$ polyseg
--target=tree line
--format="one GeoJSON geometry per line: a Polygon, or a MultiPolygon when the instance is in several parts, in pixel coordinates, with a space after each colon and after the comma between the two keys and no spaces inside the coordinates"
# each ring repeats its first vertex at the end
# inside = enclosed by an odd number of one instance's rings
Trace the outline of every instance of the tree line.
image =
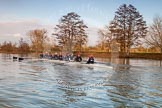
{"type": "Polygon", "coordinates": [[[146,21],[144,21],[143,16],[137,10],[133,5],[128,5],[124,4],[120,6],[115,13],[114,19],[107,25],[102,29],[99,30],[98,33],[99,34],[101,38],[100,37],[99,45],[103,48],[107,47],[107,48],[111,49],[112,42],[115,40],[119,45],[119,51],[126,54],[127,55],[129,55],[130,51],[131,48],[134,47],[140,46],[145,44],[145,47],[152,47],[161,49],[161,54],[162,52],[162,17],[156,16],[155,17],[153,20],[153,24],[152,25],[148,27],[146,24],[146,21]]]}
{"type": "Polygon", "coordinates": [[[20,38],[19,43],[19,45],[16,44],[18,43],[12,43],[11,41],[7,42],[8,41],[3,42],[1,46],[0,44],[0,51],[6,53],[24,53],[25,54],[30,52],[30,46],[27,42],[22,39],[24,38],[20,38]]]}
{"type": "MultiPolygon", "coordinates": [[[[114,41],[119,44],[119,52],[126,53],[124,54],[129,55],[130,51],[131,48],[143,45],[144,42],[147,47],[155,47],[160,48],[162,53],[162,17],[158,16],[155,17],[151,26],[148,27],[146,24],[146,21],[144,21],[143,17],[140,13],[132,4],[129,5],[124,4],[120,6],[119,7],[115,13],[115,15],[111,22],[102,29],[98,30],[99,38],[100,39],[98,44],[93,48],[91,49],[97,49],[97,48],[101,50],[105,48],[107,48],[109,53],[113,50],[111,48],[114,41]]],[[[27,34],[30,40],[30,45],[22,39],[20,39],[18,48],[17,46],[16,48],[16,44],[12,44],[11,42],[5,42],[0,46],[1,50],[1,51],[12,52],[13,49],[15,49],[19,52],[25,53],[30,52],[42,53],[45,51],[64,51],[70,53],[74,51],[78,51],[81,52],[86,45],[88,41],[88,35],[86,31],[88,27],[84,22],[79,15],[74,12],[72,12],[61,17],[58,23],[54,28],[54,32],[52,34],[53,39],[52,43],[50,43],[51,39],[47,34],[47,30],[43,29],[37,29],[29,31],[27,34]]],[[[88,51],[92,47],[87,48],[86,46],[86,50],[88,51]]]]}

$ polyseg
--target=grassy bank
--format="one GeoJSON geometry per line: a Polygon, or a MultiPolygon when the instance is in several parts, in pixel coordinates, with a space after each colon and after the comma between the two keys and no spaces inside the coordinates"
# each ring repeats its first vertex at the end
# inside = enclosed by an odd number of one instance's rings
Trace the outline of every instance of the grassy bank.
{"type": "Polygon", "coordinates": [[[145,59],[149,59],[162,60],[162,54],[158,53],[131,53],[129,57],[130,58],[138,58],[145,59]]]}

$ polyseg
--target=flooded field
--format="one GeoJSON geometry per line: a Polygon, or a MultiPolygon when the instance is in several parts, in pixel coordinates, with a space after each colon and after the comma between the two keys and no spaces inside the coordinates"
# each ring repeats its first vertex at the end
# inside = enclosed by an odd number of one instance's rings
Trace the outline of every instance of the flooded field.
{"type": "Polygon", "coordinates": [[[77,64],[69,65],[69,63],[57,63],[39,60],[33,60],[29,59],[21,62],[15,61],[12,60],[12,55],[5,55],[0,54],[0,108],[162,108],[162,68],[159,64],[159,61],[151,60],[144,60],[130,59],[127,67],[122,66],[106,64],[105,68],[102,66],[86,66],[77,64]]]}

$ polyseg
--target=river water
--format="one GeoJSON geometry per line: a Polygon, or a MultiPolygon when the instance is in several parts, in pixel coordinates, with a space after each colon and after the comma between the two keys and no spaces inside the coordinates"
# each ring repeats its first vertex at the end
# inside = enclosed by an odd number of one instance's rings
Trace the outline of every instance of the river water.
{"type": "Polygon", "coordinates": [[[12,55],[5,55],[0,54],[0,108],[162,108],[162,67],[159,66],[159,61],[149,60],[129,59],[129,65],[124,66],[112,65],[113,66],[108,65],[109,68],[103,67],[75,65],[68,65],[68,63],[55,63],[46,61],[38,60],[32,60],[28,59],[21,62],[15,61],[12,60],[12,55]]]}

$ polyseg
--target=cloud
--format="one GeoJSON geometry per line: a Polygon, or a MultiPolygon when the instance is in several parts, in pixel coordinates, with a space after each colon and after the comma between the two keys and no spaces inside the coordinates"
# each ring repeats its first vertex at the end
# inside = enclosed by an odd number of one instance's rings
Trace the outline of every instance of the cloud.
{"type": "Polygon", "coordinates": [[[4,41],[19,42],[17,41],[21,38],[19,37],[27,38],[27,36],[26,36],[28,31],[31,30],[40,28],[44,28],[47,26],[43,26],[38,20],[33,19],[31,20],[24,20],[8,21],[0,21],[0,43],[4,41]]]}
{"type": "Polygon", "coordinates": [[[25,32],[30,29],[42,26],[37,22],[32,20],[27,21],[29,20],[26,21],[16,21],[4,22],[0,22],[0,34],[12,33],[13,34],[21,32],[25,32]]]}
{"type": "MultiPolygon", "coordinates": [[[[54,31],[54,29],[53,29],[55,25],[54,24],[52,25],[47,24],[49,25],[47,25],[43,24],[37,20],[33,19],[34,20],[22,20],[10,21],[6,21],[0,22],[0,43],[4,42],[5,41],[17,42],[19,41],[21,37],[28,41],[29,41],[29,37],[27,36],[27,32],[31,31],[29,30],[38,29],[46,29],[48,32],[48,36],[51,37],[51,35],[54,31]]],[[[89,26],[88,30],[87,28],[88,38],[88,45],[91,45],[92,46],[96,44],[98,39],[98,33],[97,35],[98,29],[98,27],[93,26],[89,26]]]]}
{"type": "Polygon", "coordinates": [[[14,37],[16,37],[20,38],[21,36],[21,34],[19,33],[13,34],[14,37]]]}
{"type": "Polygon", "coordinates": [[[97,27],[90,27],[87,29],[88,37],[88,45],[93,46],[97,44],[98,40],[99,36],[98,38],[98,32],[99,28],[97,27]]]}

